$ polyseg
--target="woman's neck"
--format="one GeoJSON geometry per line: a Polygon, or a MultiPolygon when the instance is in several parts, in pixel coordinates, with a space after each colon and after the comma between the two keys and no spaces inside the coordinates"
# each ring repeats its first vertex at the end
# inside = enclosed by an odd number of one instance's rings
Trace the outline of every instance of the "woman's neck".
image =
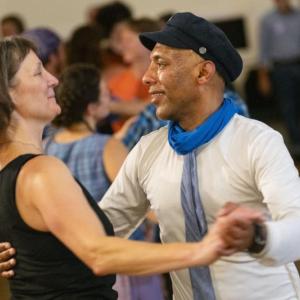
{"type": "Polygon", "coordinates": [[[95,133],[95,129],[88,124],[90,123],[84,122],[77,122],[79,123],[72,124],[72,125],[65,128],[64,128],[57,133],[55,135],[55,141],[59,143],[68,143],[76,141],[89,136],[95,133]]]}
{"type": "Polygon", "coordinates": [[[0,170],[8,163],[17,157],[21,155],[30,153],[33,154],[39,154],[43,153],[41,141],[35,139],[30,136],[15,134],[16,135],[11,135],[1,139],[0,144],[0,170]]]}
{"type": "Polygon", "coordinates": [[[5,136],[1,136],[0,141],[0,168],[4,167],[7,163],[19,156],[23,154],[31,153],[35,154],[39,154],[43,152],[42,147],[42,135],[44,127],[41,123],[37,123],[36,121],[28,122],[20,118],[13,114],[12,117],[11,122],[5,134],[5,136]]]}
{"type": "Polygon", "coordinates": [[[24,124],[17,124],[19,125],[11,124],[9,127],[7,133],[6,138],[4,138],[0,141],[0,145],[4,145],[6,144],[9,148],[10,144],[13,148],[17,148],[21,150],[24,148],[25,152],[31,149],[35,152],[34,153],[38,152],[42,153],[42,139],[43,127],[35,126],[31,126],[28,123],[24,124]]]}

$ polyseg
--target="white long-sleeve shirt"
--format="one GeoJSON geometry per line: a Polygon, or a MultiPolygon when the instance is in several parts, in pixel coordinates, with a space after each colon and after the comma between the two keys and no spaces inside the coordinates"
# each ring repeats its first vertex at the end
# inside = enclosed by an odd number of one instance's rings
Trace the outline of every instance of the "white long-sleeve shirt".
{"type": "MultiPolygon", "coordinates": [[[[198,149],[197,156],[199,188],[201,198],[209,227],[214,222],[218,211],[227,201],[235,202],[265,211],[271,220],[267,222],[268,239],[266,248],[259,257],[254,257],[245,252],[240,252],[230,257],[225,257],[210,266],[213,283],[217,300],[285,300],[300,299],[300,287],[298,273],[292,261],[300,258],[300,182],[297,171],[280,134],[261,122],[235,115],[223,131],[207,144],[198,149]]],[[[185,228],[184,215],[181,205],[180,188],[183,165],[183,156],[176,154],[167,141],[167,129],[165,127],[144,137],[130,153],[114,182],[100,203],[100,205],[113,224],[116,234],[120,236],[127,236],[145,215],[149,207],[155,211],[159,222],[162,242],[185,242],[185,228]]],[[[192,300],[192,289],[188,269],[171,272],[175,300],[192,300]]]]}

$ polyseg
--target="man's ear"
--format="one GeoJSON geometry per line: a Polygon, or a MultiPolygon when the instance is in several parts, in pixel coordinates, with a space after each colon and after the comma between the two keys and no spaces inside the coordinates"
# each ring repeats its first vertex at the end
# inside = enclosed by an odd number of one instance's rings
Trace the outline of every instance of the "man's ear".
{"type": "Polygon", "coordinates": [[[199,84],[203,84],[211,80],[211,79],[214,75],[216,73],[216,69],[215,64],[211,61],[207,60],[200,63],[199,62],[198,69],[198,76],[197,80],[199,84]]]}

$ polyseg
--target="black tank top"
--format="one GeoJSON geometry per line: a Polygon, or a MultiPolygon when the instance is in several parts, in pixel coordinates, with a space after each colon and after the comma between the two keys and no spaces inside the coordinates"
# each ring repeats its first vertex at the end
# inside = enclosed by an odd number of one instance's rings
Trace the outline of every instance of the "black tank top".
{"type": "MultiPolygon", "coordinates": [[[[32,154],[26,154],[20,156],[8,163],[0,173],[0,241],[10,241],[17,251],[16,258],[17,264],[14,269],[16,274],[10,281],[10,289],[14,300],[20,299],[24,300],[33,299],[46,300],[50,299],[65,300],[94,300],[99,299],[108,300],[117,299],[117,293],[111,288],[115,282],[115,275],[99,277],[94,276],[91,270],[87,267],[51,233],[38,231],[33,229],[24,222],[20,215],[16,206],[15,192],[17,176],[23,165],[29,160],[37,156],[32,154]]],[[[112,226],[107,218],[83,186],[78,182],[81,186],[88,202],[101,221],[108,235],[114,235],[112,226]]],[[[80,224],[74,224],[74,226],[80,226],[80,224]]],[[[63,215],[69,212],[62,212],[63,215]]]]}

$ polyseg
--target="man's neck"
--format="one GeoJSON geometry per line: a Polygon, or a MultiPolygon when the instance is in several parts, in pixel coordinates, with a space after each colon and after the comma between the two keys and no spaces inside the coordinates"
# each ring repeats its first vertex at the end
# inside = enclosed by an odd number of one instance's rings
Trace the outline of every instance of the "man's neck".
{"type": "Polygon", "coordinates": [[[192,114],[186,116],[186,117],[179,121],[179,125],[185,130],[187,131],[191,131],[193,130],[204,122],[216,111],[217,111],[223,102],[223,95],[221,96],[209,99],[209,100],[199,103],[195,109],[192,114]]]}

